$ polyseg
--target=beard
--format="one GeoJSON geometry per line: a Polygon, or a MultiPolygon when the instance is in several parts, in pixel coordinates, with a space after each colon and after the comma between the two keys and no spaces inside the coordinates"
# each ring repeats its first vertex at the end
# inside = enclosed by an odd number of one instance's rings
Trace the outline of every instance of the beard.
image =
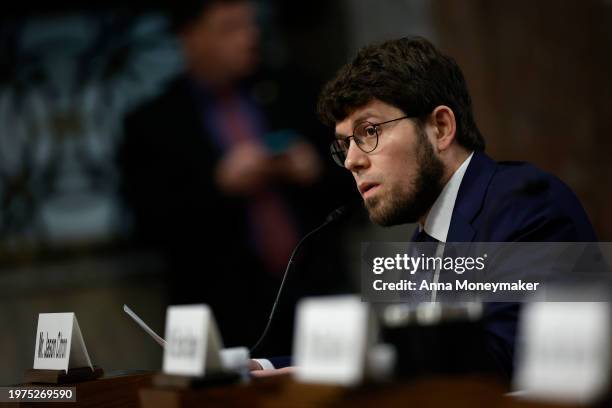
{"type": "Polygon", "coordinates": [[[423,129],[418,129],[417,162],[418,168],[416,177],[412,184],[411,188],[407,193],[399,186],[392,186],[391,190],[386,197],[374,197],[364,202],[371,221],[384,227],[408,223],[415,223],[430,209],[443,189],[442,178],[444,171],[444,164],[435,154],[432,146],[423,129]]]}

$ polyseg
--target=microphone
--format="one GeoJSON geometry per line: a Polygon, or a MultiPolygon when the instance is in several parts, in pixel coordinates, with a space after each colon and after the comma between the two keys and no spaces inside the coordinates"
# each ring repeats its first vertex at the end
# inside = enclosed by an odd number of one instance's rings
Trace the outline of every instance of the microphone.
{"type": "Polygon", "coordinates": [[[261,335],[255,344],[255,345],[250,348],[251,355],[258,348],[269,330],[282,292],[284,285],[295,256],[298,252],[302,245],[307,239],[327,226],[341,218],[347,214],[347,209],[348,205],[344,205],[337,208],[328,215],[323,223],[308,233],[298,242],[291,255],[288,262],[272,308],[268,318],[268,321],[261,335]]]}

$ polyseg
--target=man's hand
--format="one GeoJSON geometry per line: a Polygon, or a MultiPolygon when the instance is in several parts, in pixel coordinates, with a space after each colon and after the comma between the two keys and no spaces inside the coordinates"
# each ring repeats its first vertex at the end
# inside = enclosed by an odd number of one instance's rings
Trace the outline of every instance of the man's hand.
{"type": "Polygon", "coordinates": [[[276,369],[264,370],[258,362],[254,360],[249,360],[249,368],[251,376],[260,378],[264,377],[268,377],[291,374],[295,371],[295,367],[287,367],[276,369]]]}
{"type": "Polygon", "coordinates": [[[318,178],[322,171],[322,164],[314,148],[309,143],[303,142],[298,142],[291,146],[285,154],[285,161],[283,171],[283,176],[288,181],[304,185],[313,184],[318,178]]]}
{"type": "Polygon", "coordinates": [[[256,192],[269,182],[271,169],[268,153],[258,144],[247,142],[234,146],[219,162],[215,171],[215,177],[217,185],[227,194],[247,196],[256,192]]]}
{"type": "Polygon", "coordinates": [[[250,373],[252,377],[262,378],[265,377],[270,377],[284,375],[289,375],[295,372],[295,367],[291,366],[290,367],[286,367],[278,369],[267,370],[263,370],[251,371],[250,373]]]}
{"type": "Polygon", "coordinates": [[[294,144],[284,153],[277,155],[272,155],[261,145],[250,142],[244,142],[233,147],[219,162],[215,170],[215,179],[217,184],[226,194],[242,196],[249,196],[255,194],[262,189],[277,182],[304,185],[312,184],[317,180],[322,171],[322,164],[314,148],[306,142],[299,142],[294,144]]]}

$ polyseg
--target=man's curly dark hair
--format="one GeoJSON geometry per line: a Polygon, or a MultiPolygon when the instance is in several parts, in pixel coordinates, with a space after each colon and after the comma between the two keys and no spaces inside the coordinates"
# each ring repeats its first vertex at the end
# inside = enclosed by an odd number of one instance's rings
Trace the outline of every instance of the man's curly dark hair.
{"type": "Polygon", "coordinates": [[[348,117],[350,113],[376,99],[401,109],[405,114],[423,119],[439,105],[445,105],[451,108],[456,118],[457,128],[457,139],[460,145],[473,150],[485,150],[485,142],[474,120],[471,100],[463,74],[455,61],[450,57],[443,54],[426,39],[419,37],[406,37],[364,47],[358,53],[354,60],[341,68],[334,78],[325,85],[320,95],[317,108],[319,116],[324,124],[332,126],[348,117]]]}

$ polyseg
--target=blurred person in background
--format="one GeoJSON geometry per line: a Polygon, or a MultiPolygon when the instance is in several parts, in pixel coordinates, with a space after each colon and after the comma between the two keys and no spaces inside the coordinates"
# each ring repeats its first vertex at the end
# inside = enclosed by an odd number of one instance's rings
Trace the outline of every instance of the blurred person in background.
{"type": "MultiPolygon", "coordinates": [[[[300,78],[291,78],[292,85],[283,87],[273,75],[269,80],[259,70],[260,31],[256,23],[256,7],[252,2],[243,0],[213,0],[185,3],[173,10],[174,24],[185,58],[186,70],[161,96],[135,110],[125,120],[125,138],[119,157],[122,172],[124,196],[133,213],[135,234],[141,243],[156,246],[167,258],[170,303],[207,303],[213,308],[225,345],[252,345],[264,326],[290,254],[303,232],[321,220],[337,203],[322,200],[312,203],[306,197],[332,196],[321,181],[329,170],[314,145],[307,141],[308,124],[301,128],[300,110],[308,109],[299,93],[300,78]]],[[[303,262],[303,280],[287,289],[283,310],[277,318],[283,330],[263,349],[284,352],[290,349],[291,322],[295,299],[308,294],[310,286],[317,294],[340,287],[338,273],[328,245],[320,245],[314,263],[303,262]],[[337,271],[333,274],[325,274],[326,269],[337,271]]]]}

